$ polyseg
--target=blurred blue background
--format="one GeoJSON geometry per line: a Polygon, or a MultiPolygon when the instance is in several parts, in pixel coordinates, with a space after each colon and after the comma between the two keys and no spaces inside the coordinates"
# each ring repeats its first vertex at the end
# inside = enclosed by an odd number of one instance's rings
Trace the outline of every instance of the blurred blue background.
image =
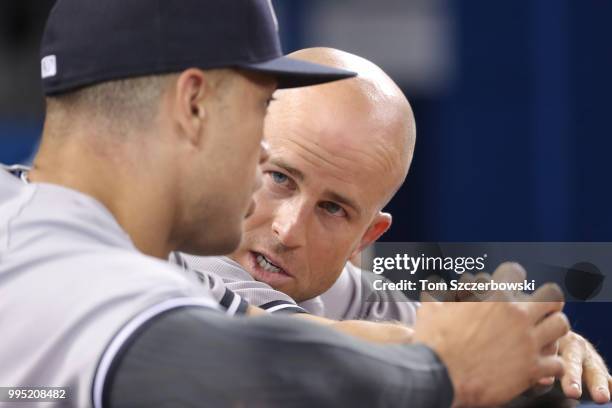
{"type": "MultiPolygon", "coordinates": [[[[612,1],[600,0],[328,0],[275,0],[285,52],[311,46],[334,46],[378,62],[401,86],[412,103],[417,119],[418,135],[414,161],[407,182],[388,208],[394,214],[394,226],[384,239],[391,241],[612,241],[611,140],[609,101],[612,95],[612,1]]],[[[3,0],[0,4],[0,162],[13,163],[27,161],[37,144],[43,117],[37,49],[41,30],[53,0],[3,0]]],[[[589,337],[612,362],[611,334],[612,308],[610,304],[573,304],[566,306],[575,329],[589,337]]]]}

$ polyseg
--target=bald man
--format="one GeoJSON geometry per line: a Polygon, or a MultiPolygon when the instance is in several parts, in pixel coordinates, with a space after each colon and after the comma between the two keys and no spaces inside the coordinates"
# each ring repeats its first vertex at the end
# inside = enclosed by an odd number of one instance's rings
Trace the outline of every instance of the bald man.
{"type": "MultiPolygon", "coordinates": [[[[314,48],[295,52],[292,57],[358,72],[360,76],[349,80],[306,89],[277,91],[265,124],[265,134],[269,149],[269,160],[261,166],[264,176],[263,186],[255,195],[256,210],[245,222],[243,239],[239,248],[227,258],[215,257],[197,257],[174,253],[173,260],[186,268],[211,272],[221,277],[230,289],[243,296],[252,304],[273,313],[281,312],[310,313],[327,318],[339,320],[354,319],[399,321],[408,325],[414,325],[416,306],[401,294],[369,290],[374,275],[352,265],[348,260],[380,237],[391,226],[392,216],[381,211],[405,180],[413,156],[416,133],[415,120],[409,103],[399,87],[378,66],[362,58],[342,51],[324,48],[314,48]]],[[[581,376],[584,367],[586,381],[596,402],[609,401],[609,375],[603,361],[588,342],[572,332],[560,343],[569,369],[563,380],[564,390],[569,397],[579,397],[581,392],[581,376]]]]}
{"type": "Polygon", "coordinates": [[[345,82],[340,86],[323,86],[301,92],[277,92],[266,123],[265,135],[270,148],[271,158],[264,166],[264,188],[255,195],[256,211],[245,223],[245,234],[241,246],[231,257],[243,267],[228,259],[190,257],[178,262],[203,270],[213,270],[223,277],[233,290],[246,296],[252,303],[269,311],[300,312],[306,311],[334,319],[394,320],[409,324],[414,323],[415,305],[400,294],[368,291],[361,279],[374,279],[372,274],[364,273],[346,261],[380,237],[391,226],[392,216],[381,211],[404,181],[412,159],[416,134],[415,123],[411,107],[399,87],[378,67],[365,59],[336,50],[316,48],[295,52],[292,57],[312,61],[318,61],[334,66],[349,66],[360,73],[359,78],[345,82]]]}

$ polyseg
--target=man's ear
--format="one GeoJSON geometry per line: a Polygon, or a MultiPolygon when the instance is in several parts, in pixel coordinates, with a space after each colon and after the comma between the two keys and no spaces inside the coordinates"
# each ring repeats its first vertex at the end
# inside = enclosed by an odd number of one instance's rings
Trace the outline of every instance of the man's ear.
{"type": "Polygon", "coordinates": [[[381,211],[377,214],[372,222],[362,237],[360,242],[358,246],[354,251],[351,256],[352,257],[356,256],[360,252],[365,248],[377,240],[389,229],[392,224],[392,218],[391,214],[387,213],[381,211]]]}
{"type": "Polygon", "coordinates": [[[175,93],[173,102],[175,106],[173,110],[176,123],[182,131],[181,133],[192,145],[199,145],[203,134],[202,129],[204,127],[206,116],[206,99],[211,92],[210,81],[207,74],[203,71],[198,69],[192,68],[181,73],[177,79],[175,93]]]}

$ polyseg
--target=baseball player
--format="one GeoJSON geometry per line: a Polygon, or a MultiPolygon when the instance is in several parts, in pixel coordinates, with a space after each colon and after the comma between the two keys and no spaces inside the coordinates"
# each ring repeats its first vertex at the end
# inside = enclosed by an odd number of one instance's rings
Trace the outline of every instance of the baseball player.
{"type": "MultiPolygon", "coordinates": [[[[380,212],[405,179],[413,155],[415,136],[414,118],[408,102],[398,87],[380,68],[362,58],[335,49],[316,48],[297,51],[293,57],[359,72],[358,78],[309,89],[279,91],[266,121],[266,137],[270,147],[270,160],[264,164],[264,186],[255,194],[256,210],[245,222],[245,236],[239,249],[229,257],[200,257],[174,253],[173,260],[187,269],[209,271],[222,278],[228,287],[243,295],[250,303],[273,313],[308,313],[335,320],[360,319],[374,321],[398,321],[411,326],[415,323],[416,305],[398,292],[373,291],[371,281],[382,277],[356,267],[347,260],[384,233],[391,225],[391,215],[380,212]]],[[[568,369],[561,382],[567,397],[579,398],[583,382],[597,402],[609,402],[609,373],[595,349],[585,338],[571,332],[563,340],[559,353],[564,356],[568,369]]]]}
{"type": "Polygon", "coordinates": [[[239,249],[228,258],[201,258],[175,254],[172,260],[193,269],[213,271],[238,293],[242,293],[251,303],[271,312],[308,312],[337,320],[356,319],[398,321],[412,326],[416,310],[415,305],[399,293],[363,292],[368,286],[361,279],[372,279],[371,273],[360,270],[347,261],[352,255],[373,242],[389,228],[392,216],[380,211],[402,183],[408,171],[414,150],[415,132],[414,118],[409,103],[397,85],[378,67],[365,59],[334,49],[317,48],[295,52],[294,57],[310,60],[324,60],[327,64],[349,67],[360,72],[359,78],[302,92],[277,92],[277,102],[271,108],[266,129],[267,139],[275,147],[281,139],[291,140],[271,162],[265,164],[264,187],[256,194],[257,206],[254,214],[245,221],[245,237],[239,249]],[[302,147],[308,139],[320,149],[312,154],[322,159],[317,173],[308,174],[307,185],[296,187],[304,172],[295,176],[295,166],[289,169],[275,166],[272,161],[282,164],[310,147],[302,147]],[[286,266],[293,276],[287,277],[285,272],[268,273],[277,268],[271,258],[286,266]],[[378,155],[388,162],[384,167],[371,168],[366,160],[375,161],[378,155]],[[291,189],[299,190],[304,200],[292,200],[291,189]],[[295,245],[282,240],[282,235],[289,240],[304,241],[295,245]],[[296,213],[305,213],[302,218],[295,218],[296,213]],[[333,200],[332,196],[351,199],[333,200]],[[288,188],[282,197],[282,186],[288,188]],[[301,211],[299,204],[309,209],[301,211]],[[280,230],[286,225],[287,232],[280,230]]]}
{"type": "Polygon", "coordinates": [[[446,407],[456,405],[486,406],[509,400],[542,376],[560,374],[562,361],[541,351],[569,330],[560,301],[519,305],[508,303],[474,309],[469,305],[430,304],[420,308],[414,344],[385,347],[352,339],[323,327],[288,318],[272,317],[243,319],[228,317],[205,285],[166,262],[170,252],[179,250],[202,255],[233,251],[240,241],[242,219],[252,211],[251,194],[258,186],[256,164],[267,156],[260,148],[265,110],[275,89],[351,77],[352,73],[281,57],[276,22],[269,0],[105,0],[58,0],[49,18],[42,43],[42,78],[48,105],[41,145],[31,171],[0,172],[0,330],[2,334],[0,385],[13,389],[29,388],[32,392],[2,394],[2,403],[14,406],[15,398],[40,405],[80,407],[222,406],[381,406],[446,407]],[[502,388],[493,386],[493,371],[507,380],[502,388]],[[48,394],[42,387],[59,387],[62,395],[48,394]],[[476,340],[461,334],[483,331],[476,340]],[[486,358],[465,358],[486,351],[486,358]],[[505,339],[501,344],[492,341],[496,336],[505,339]]]}

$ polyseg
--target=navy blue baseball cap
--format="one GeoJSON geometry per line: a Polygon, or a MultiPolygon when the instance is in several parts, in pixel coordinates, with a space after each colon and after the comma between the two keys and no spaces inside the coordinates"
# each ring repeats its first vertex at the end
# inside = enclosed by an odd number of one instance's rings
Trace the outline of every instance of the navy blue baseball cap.
{"type": "Polygon", "coordinates": [[[58,0],[48,18],[41,45],[41,71],[45,95],[53,95],[66,93],[77,89],[112,80],[182,71],[189,68],[211,69],[216,68],[235,68],[268,74],[277,80],[279,89],[312,85],[352,77],[355,73],[289,58],[282,55],[276,16],[270,0],[58,0]]]}

